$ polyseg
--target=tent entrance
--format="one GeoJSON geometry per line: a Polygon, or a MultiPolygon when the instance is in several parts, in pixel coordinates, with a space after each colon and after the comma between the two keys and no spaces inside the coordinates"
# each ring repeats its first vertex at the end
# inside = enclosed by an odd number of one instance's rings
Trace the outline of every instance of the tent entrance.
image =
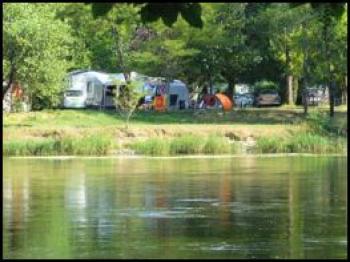
{"type": "Polygon", "coordinates": [[[178,96],[177,94],[172,94],[169,96],[169,100],[170,106],[176,106],[177,102],[178,96]]]}

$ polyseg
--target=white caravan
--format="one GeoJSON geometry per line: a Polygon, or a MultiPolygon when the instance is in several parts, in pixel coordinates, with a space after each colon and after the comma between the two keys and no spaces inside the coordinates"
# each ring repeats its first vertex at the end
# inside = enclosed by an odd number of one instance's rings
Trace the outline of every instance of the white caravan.
{"type": "Polygon", "coordinates": [[[85,108],[86,106],[86,99],[87,95],[86,90],[86,84],[85,77],[84,75],[85,71],[76,71],[69,73],[66,80],[67,80],[67,85],[66,90],[64,93],[63,106],[66,108],[85,108]]]}
{"type": "Polygon", "coordinates": [[[110,107],[114,107],[113,96],[113,90],[115,87],[117,82],[122,84],[125,80],[123,74],[109,74],[101,72],[93,71],[74,71],[69,74],[67,78],[68,83],[68,87],[64,94],[64,102],[63,104],[65,108],[75,108],[98,107],[102,108],[110,107]]]}
{"type": "Polygon", "coordinates": [[[114,103],[113,98],[116,85],[125,83],[125,79],[123,73],[117,74],[111,74],[92,72],[87,76],[87,97],[86,102],[87,106],[93,107],[106,108],[115,107],[114,103]]]}

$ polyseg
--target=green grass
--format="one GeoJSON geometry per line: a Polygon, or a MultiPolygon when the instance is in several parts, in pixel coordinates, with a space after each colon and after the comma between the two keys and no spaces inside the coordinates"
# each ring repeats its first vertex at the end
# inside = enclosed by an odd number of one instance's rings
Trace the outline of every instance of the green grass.
{"type": "Polygon", "coordinates": [[[88,135],[90,136],[78,137],[74,137],[52,138],[33,140],[21,140],[5,141],[3,145],[3,156],[25,156],[32,155],[36,156],[59,155],[106,155],[112,149],[116,147],[111,137],[107,137],[96,135],[88,135]]]}
{"type": "Polygon", "coordinates": [[[226,138],[214,136],[209,136],[204,146],[203,151],[206,154],[222,154],[235,153],[236,151],[236,147],[235,149],[234,144],[230,144],[228,143],[226,138]]]}
{"type": "Polygon", "coordinates": [[[205,141],[202,137],[191,135],[185,135],[187,136],[183,136],[175,138],[171,141],[170,146],[170,154],[174,155],[179,154],[198,154],[202,152],[203,150],[204,145],[205,141]]]}
{"type": "Polygon", "coordinates": [[[298,133],[288,138],[281,139],[281,138],[264,137],[258,138],[255,150],[258,153],[316,153],[320,154],[329,153],[346,153],[346,139],[341,137],[336,138],[328,136],[323,136],[318,134],[306,133],[298,133]]]}
{"type": "Polygon", "coordinates": [[[224,137],[212,136],[207,137],[209,138],[197,137],[193,135],[183,135],[185,136],[178,137],[171,139],[161,139],[153,138],[142,141],[136,142],[128,146],[134,150],[139,154],[158,156],[175,155],[198,154],[228,154],[237,152],[236,147],[232,144],[229,143],[227,138],[224,137]]]}
{"type": "Polygon", "coordinates": [[[148,155],[208,154],[231,154],[237,152],[236,144],[228,142],[228,137],[235,140],[244,140],[249,137],[257,140],[256,152],[260,153],[303,152],[317,153],[344,152],[347,139],[347,111],[342,107],[340,111],[336,108],[335,118],[329,119],[327,108],[310,108],[309,115],[305,118],[302,108],[293,108],[277,107],[275,108],[250,108],[243,110],[235,109],[230,112],[225,113],[215,110],[202,111],[152,112],[138,112],[133,116],[129,130],[123,130],[124,122],[120,115],[114,111],[82,110],[46,110],[38,112],[4,114],[3,137],[4,144],[3,149],[3,155],[102,155],[109,154],[117,145],[112,142],[118,139],[123,145],[127,145],[137,153],[148,155]],[[148,137],[146,141],[138,142],[138,137],[148,137]]]}
{"type": "MultiPolygon", "coordinates": [[[[294,124],[299,123],[305,120],[302,107],[295,106],[291,108],[285,107],[249,108],[243,110],[235,108],[232,111],[224,113],[219,110],[197,110],[195,111],[191,110],[168,112],[150,112],[138,111],[132,116],[130,121],[131,125],[152,125],[175,124],[179,125],[194,124],[202,124],[215,125],[219,124],[246,125],[264,125],[287,124],[294,124]]],[[[66,109],[64,110],[47,110],[25,113],[4,113],[4,127],[78,127],[93,127],[120,126],[124,126],[124,120],[115,110],[103,111],[88,109],[80,110],[66,109]]],[[[336,107],[336,118],[346,118],[346,106],[336,107]]],[[[328,113],[327,108],[310,108],[310,113],[316,111],[328,113]]]]}
{"type": "Polygon", "coordinates": [[[156,155],[160,156],[169,155],[170,149],[170,144],[168,140],[161,139],[155,138],[151,138],[141,142],[136,142],[130,145],[129,145],[131,149],[135,150],[137,153],[141,154],[154,156],[156,155]]]}
{"type": "Polygon", "coordinates": [[[57,145],[56,144],[56,140],[52,139],[47,139],[43,140],[33,141],[28,140],[8,141],[4,141],[3,146],[3,155],[6,156],[16,156],[39,155],[51,155],[55,153],[57,145]]]}

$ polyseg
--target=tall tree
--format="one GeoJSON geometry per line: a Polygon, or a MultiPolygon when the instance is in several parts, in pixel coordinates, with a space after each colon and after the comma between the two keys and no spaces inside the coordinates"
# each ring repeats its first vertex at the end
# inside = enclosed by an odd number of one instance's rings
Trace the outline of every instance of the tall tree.
{"type": "Polygon", "coordinates": [[[3,34],[3,50],[4,78],[8,80],[8,84],[3,93],[4,94],[14,81],[18,81],[25,89],[25,92],[32,98],[33,108],[49,107],[56,106],[60,101],[60,94],[63,88],[63,79],[69,64],[67,60],[69,50],[68,46],[71,40],[71,37],[68,26],[55,18],[57,8],[58,4],[8,3],[4,3],[3,34]]]}
{"type": "MultiPolygon", "coordinates": [[[[335,65],[332,60],[332,58],[334,55],[333,44],[336,39],[334,33],[336,25],[340,22],[344,13],[347,9],[346,3],[311,3],[311,7],[313,8],[314,12],[317,16],[322,25],[322,34],[321,34],[323,42],[324,57],[326,61],[326,69],[325,74],[327,79],[329,90],[330,114],[331,118],[334,116],[335,84],[334,74],[335,72],[335,65]]],[[[292,4],[297,6],[301,4],[292,4]]]]}
{"type": "Polygon", "coordinates": [[[298,43],[300,40],[302,29],[301,24],[310,18],[310,10],[305,6],[301,6],[297,8],[292,8],[287,4],[273,3],[264,12],[261,17],[262,20],[268,21],[266,31],[268,31],[270,47],[276,59],[277,59],[284,64],[284,72],[285,82],[284,101],[288,104],[294,104],[295,98],[293,87],[293,82],[296,82],[298,77],[300,77],[302,68],[303,54],[302,50],[298,48],[298,43]]]}

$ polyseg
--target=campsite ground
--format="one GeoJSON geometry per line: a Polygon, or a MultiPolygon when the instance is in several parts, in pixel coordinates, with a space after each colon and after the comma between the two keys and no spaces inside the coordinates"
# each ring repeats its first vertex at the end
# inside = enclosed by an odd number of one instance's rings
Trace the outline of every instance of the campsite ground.
{"type": "MultiPolygon", "coordinates": [[[[93,155],[93,146],[103,143],[100,139],[104,139],[107,149],[101,151],[97,154],[129,152],[134,142],[144,141],[148,139],[171,139],[188,135],[205,139],[210,136],[225,138],[229,142],[254,142],[268,139],[270,144],[273,138],[277,144],[279,139],[286,139],[301,133],[306,134],[310,129],[310,121],[305,118],[302,107],[270,107],[262,108],[235,109],[226,113],[211,110],[201,111],[188,111],[159,113],[155,112],[138,112],[133,116],[129,129],[125,130],[124,121],[119,114],[114,111],[76,110],[47,110],[38,112],[5,114],[3,123],[4,155],[50,154],[50,149],[44,150],[23,150],[27,143],[39,142],[34,147],[43,147],[42,143],[53,142],[69,138],[80,140],[81,144],[74,144],[83,148],[85,140],[92,139],[90,148],[82,151],[71,150],[72,154],[79,152],[83,154],[90,150],[93,155]],[[15,151],[18,146],[23,149],[15,151]]],[[[328,144],[343,143],[346,148],[347,126],[347,106],[336,107],[335,119],[330,123],[334,131],[331,137],[331,141],[327,138],[328,144]]],[[[328,115],[328,107],[322,108],[310,108],[311,116],[317,111],[328,115]]],[[[69,155],[69,150],[59,151],[69,155]]]]}

